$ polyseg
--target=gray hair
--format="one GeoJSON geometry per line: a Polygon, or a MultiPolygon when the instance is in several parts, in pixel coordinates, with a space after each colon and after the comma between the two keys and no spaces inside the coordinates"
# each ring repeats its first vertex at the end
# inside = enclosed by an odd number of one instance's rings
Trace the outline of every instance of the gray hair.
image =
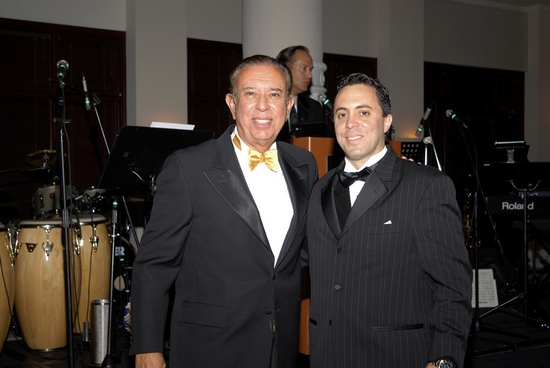
{"type": "Polygon", "coordinates": [[[292,78],[291,73],[287,66],[273,58],[265,55],[254,55],[243,59],[236,68],[231,72],[230,77],[230,92],[235,100],[237,93],[237,81],[240,74],[244,69],[250,66],[259,66],[263,65],[276,67],[283,73],[285,80],[286,85],[285,94],[286,92],[285,100],[288,104],[292,87],[292,78]]]}

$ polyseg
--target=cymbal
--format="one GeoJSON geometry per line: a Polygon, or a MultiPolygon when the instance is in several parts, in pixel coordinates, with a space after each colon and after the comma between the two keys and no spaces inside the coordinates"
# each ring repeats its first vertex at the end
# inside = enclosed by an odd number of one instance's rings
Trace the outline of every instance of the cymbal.
{"type": "Polygon", "coordinates": [[[18,202],[17,198],[12,194],[6,191],[0,189],[0,207],[8,207],[16,205],[18,202]]]}
{"type": "Polygon", "coordinates": [[[51,150],[45,149],[38,151],[34,152],[26,156],[25,161],[26,164],[33,167],[40,167],[46,164],[51,165],[55,162],[56,156],[56,150],[51,150]]]}

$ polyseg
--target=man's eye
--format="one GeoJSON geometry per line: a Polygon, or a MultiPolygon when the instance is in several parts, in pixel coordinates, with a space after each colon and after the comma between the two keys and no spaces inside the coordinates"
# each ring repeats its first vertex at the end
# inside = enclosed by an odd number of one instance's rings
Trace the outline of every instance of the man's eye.
{"type": "Polygon", "coordinates": [[[362,111],[361,110],[360,115],[364,116],[368,116],[369,114],[369,112],[367,111],[362,111]]]}

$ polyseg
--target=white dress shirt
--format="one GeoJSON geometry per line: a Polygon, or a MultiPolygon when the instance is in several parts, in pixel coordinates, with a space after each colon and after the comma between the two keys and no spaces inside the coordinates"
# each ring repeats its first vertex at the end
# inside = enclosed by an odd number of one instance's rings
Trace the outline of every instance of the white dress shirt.
{"type": "MultiPolygon", "coordinates": [[[[377,163],[383,158],[387,151],[387,147],[386,146],[378,153],[370,157],[366,163],[359,169],[355,169],[355,168],[347,158],[345,160],[345,164],[344,171],[349,172],[355,172],[360,171],[366,167],[375,165],[377,163]]],[[[349,190],[351,205],[353,208],[354,203],[362,189],[365,183],[365,182],[357,179],[349,188],[349,190]]]]}
{"type": "MultiPolygon", "coordinates": [[[[284,175],[280,163],[276,172],[269,169],[264,163],[260,163],[253,171],[250,170],[248,152],[250,148],[239,137],[241,144],[241,151],[233,144],[238,160],[246,181],[260,214],[261,220],[269,242],[274,258],[274,266],[279,256],[294,214],[293,206],[290,197],[284,175]]],[[[238,134],[237,127],[231,135],[231,139],[238,134]]],[[[276,143],[274,143],[270,149],[276,149],[276,143]]]]}

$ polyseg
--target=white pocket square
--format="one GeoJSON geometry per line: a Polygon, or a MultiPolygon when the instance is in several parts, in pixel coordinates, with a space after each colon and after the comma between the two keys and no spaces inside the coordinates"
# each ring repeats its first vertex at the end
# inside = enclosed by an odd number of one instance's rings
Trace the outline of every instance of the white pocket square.
{"type": "Polygon", "coordinates": [[[391,222],[393,221],[389,220],[387,221],[382,225],[390,225],[393,223],[391,222]]]}

